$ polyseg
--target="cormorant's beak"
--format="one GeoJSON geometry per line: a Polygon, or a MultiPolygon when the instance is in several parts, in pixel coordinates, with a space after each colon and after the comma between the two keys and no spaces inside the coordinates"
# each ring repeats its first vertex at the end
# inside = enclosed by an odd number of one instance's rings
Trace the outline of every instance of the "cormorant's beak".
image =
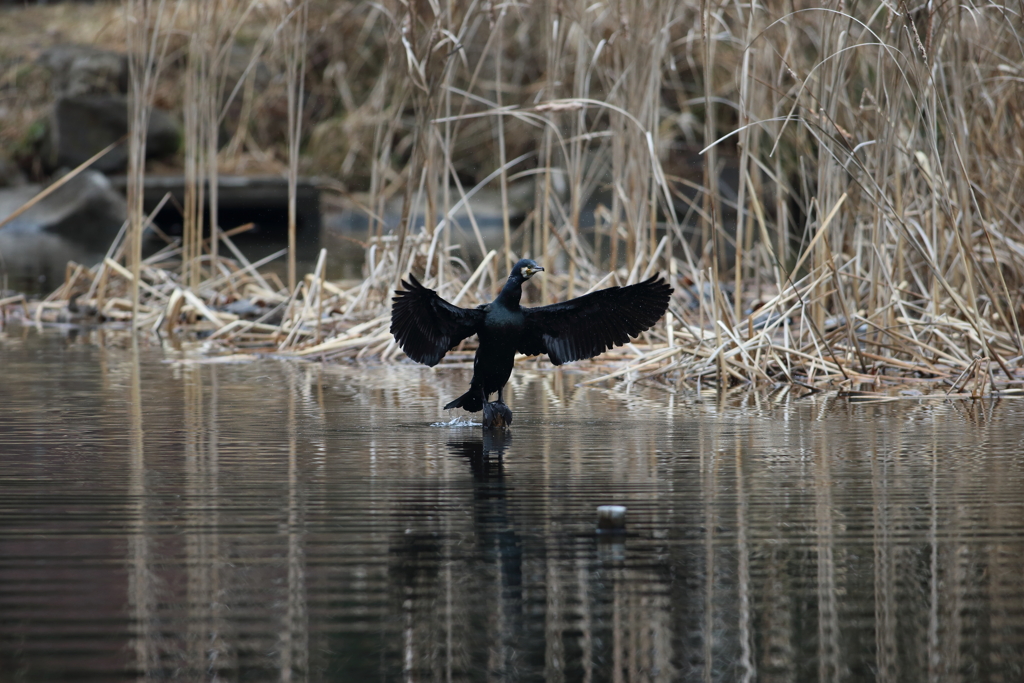
{"type": "Polygon", "coordinates": [[[536,267],[529,267],[529,272],[530,276],[532,276],[538,272],[544,271],[543,267],[538,266],[536,267]]]}

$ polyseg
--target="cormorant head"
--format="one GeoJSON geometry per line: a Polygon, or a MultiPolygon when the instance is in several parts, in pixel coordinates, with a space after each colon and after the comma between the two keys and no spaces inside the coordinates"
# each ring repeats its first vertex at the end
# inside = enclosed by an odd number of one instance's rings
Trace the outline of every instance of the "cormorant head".
{"type": "Polygon", "coordinates": [[[544,271],[544,268],[534,261],[530,259],[520,259],[513,267],[510,277],[525,281],[529,279],[538,272],[544,271]]]}

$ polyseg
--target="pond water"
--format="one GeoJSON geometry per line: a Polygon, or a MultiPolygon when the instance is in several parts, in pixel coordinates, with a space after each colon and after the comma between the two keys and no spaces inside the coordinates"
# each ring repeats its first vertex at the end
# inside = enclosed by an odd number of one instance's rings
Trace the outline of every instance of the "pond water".
{"type": "Polygon", "coordinates": [[[0,681],[120,680],[387,681],[1020,681],[1024,664],[1024,403],[1015,400],[855,403],[827,394],[805,396],[790,390],[697,395],[637,387],[580,388],[573,372],[517,367],[507,399],[516,417],[510,438],[485,437],[480,426],[454,426],[440,406],[464,390],[468,369],[433,370],[412,366],[334,366],[270,359],[240,364],[192,363],[170,343],[99,332],[37,332],[8,326],[0,343],[0,681]],[[627,505],[627,534],[613,538],[595,534],[597,505],[627,505]]]}

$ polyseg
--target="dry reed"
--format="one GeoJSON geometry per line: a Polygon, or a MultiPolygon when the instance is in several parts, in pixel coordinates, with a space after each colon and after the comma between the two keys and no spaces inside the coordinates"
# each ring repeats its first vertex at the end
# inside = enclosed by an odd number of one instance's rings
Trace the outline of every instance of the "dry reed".
{"type": "MultiPolygon", "coordinates": [[[[505,5],[393,3],[337,9],[309,0],[309,26],[360,21],[362,50],[383,57],[378,64],[361,55],[326,70],[338,75],[338,95],[367,171],[366,192],[349,194],[370,216],[363,281],[331,283],[323,263],[293,287],[279,288],[238,255],[228,260],[206,247],[204,280],[185,280],[172,262],[175,245],[133,270],[114,268],[115,255],[94,269],[71,268],[67,282],[34,312],[38,320],[58,315],[57,302],[74,300],[113,318],[125,317],[122,293],[129,284],[141,287],[137,324],[173,329],[192,319],[225,352],[270,351],[317,359],[402,357],[387,329],[391,288],[409,270],[461,306],[489,300],[514,258],[532,256],[548,269],[533,303],[553,301],[660,272],[670,276],[677,290],[665,322],[639,340],[592,361],[593,381],[646,381],[668,389],[707,383],[783,382],[864,392],[923,380],[953,392],[1017,391],[1024,348],[1019,327],[1024,276],[1023,82],[1019,8],[1004,3],[979,7],[929,5],[905,11],[886,6],[795,7],[776,1],[750,6],[659,0],[595,5],[579,1],[505,5]],[[472,196],[488,185],[502,195],[502,246],[490,252],[473,211],[472,196]],[[509,189],[532,184],[534,203],[517,227],[510,222],[509,189]],[[223,306],[238,298],[266,306],[264,319],[238,320],[223,306]],[[452,232],[458,210],[467,210],[472,239],[460,245],[452,232]],[[401,218],[392,229],[385,223],[386,206],[401,197],[401,218]]],[[[301,36],[287,33],[289,180],[298,174],[303,96],[301,36]]],[[[472,349],[468,343],[447,356],[449,363],[465,363],[472,349]]]]}
{"type": "Polygon", "coordinates": [[[126,241],[126,261],[131,275],[130,296],[133,317],[138,319],[140,311],[140,295],[143,231],[143,211],[146,138],[156,87],[166,54],[170,34],[164,22],[168,20],[166,0],[125,0],[126,26],[126,41],[129,70],[129,109],[127,206],[128,214],[128,227],[126,241]]]}

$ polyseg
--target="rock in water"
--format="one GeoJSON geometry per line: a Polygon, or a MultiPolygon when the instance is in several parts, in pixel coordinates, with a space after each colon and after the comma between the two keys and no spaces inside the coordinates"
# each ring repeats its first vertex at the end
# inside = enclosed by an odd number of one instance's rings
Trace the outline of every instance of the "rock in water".
{"type": "MultiPolygon", "coordinates": [[[[107,177],[97,171],[86,170],[36,205],[0,229],[0,234],[15,235],[26,235],[46,233],[82,243],[91,244],[105,249],[116,235],[126,216],[126,206],[124,198],[112,187],[107,177]]],[[[41,191],[42,187],[38,185],[25,185],[20,187],[0,190],[0,220],[4,219],[41,191]]]]}
{"type": "MultiPolygon", "coordinates": [[[[124,221],[126,214],[125,202],[122,195],[113,189],[105,176],[97,171],[85,171],[0,229],[0,253],[4,258],[3,271],[10,274],[12,284],[22,290],[43,293],[52,290],[55,284],[62,281],[69,259],[89,267],[100,261],[124,221]]],[[[9,216],[41,191],[43,186],[32,184],[0,190],[0,221],[9,216]]]]}

